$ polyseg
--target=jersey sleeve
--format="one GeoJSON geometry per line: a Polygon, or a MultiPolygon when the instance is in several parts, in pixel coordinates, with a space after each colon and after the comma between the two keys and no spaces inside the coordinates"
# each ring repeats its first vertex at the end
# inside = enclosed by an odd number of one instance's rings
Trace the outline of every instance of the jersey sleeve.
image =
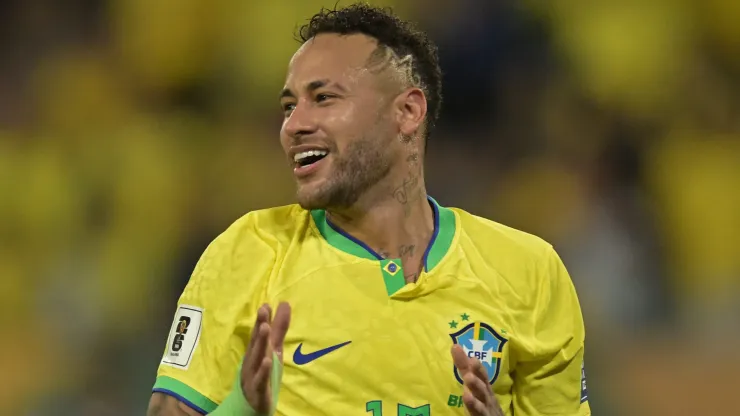
{"type": "Polygon", "coordinates": [[[202,255],[189,281],[180,297],[159,368],[153,391],[171,395],[203,414],[211,413],[223,400],[231,389],[247,345],[257,310],[266,297],[266,288],[276,255],[270,244],[263,239],[247,218],[239,221],[212,242],[202,255]]]}
{"type": "Polygon", "coordinates": [[[557,415],[562,416],[586,416],[591,415],[585,381],[584,356],[585,331],[580,307],[576,292],[570,277],[561,260],[552,247],[548,247],[548,251],[540,270],[538,294],[534,314],[534,325],[528,345],[519,358],[515,371],[516,375],[513,388],[513,399],[514,415],[521,416],[557,415]]]}

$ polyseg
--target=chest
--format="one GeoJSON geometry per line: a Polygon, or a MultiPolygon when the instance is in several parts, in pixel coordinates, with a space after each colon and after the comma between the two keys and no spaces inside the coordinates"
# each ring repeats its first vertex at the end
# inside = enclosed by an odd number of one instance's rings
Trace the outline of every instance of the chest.
{"type": "Polygon", "coordinates": [[[405,415],[450,414],[465,414],[460,398],[463,392],[460,376],[455,370],[450,353],[453,344],[460,344],[469,356],[479,358],[488,371],[489,380],[505,402],[511,389],[510,367],[511,331],[507,310],[494,302],[486,302],[485,290],[473,281],[441,284],[445,276],[423,276],[418,285],[430,285],[429,279],[438,278],[436,289],[427,291],[409,285],[408,291],[420,290],[415,296],[389,297],[381,279],[362,274],[338,277],[328,270],[308,276],[282,292],[277,300],[290,302],[293,310],[291,326],[285,341],[285,364],[279,409],[284,414],[336,414],[405,415]]]}

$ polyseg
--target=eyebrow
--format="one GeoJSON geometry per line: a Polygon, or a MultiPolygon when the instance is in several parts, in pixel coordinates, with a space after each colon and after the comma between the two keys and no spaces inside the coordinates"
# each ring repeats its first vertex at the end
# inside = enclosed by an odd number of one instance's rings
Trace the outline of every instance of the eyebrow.
{"type": "MultiPolygon", "coordinates": [[[[309,93],[311,93],[320,88],[330,85],[344,92],[347,92],[347,89],[342,85],[336,82],[332,82],[328,79],[322,79],[320,80],[316,80],[308,83],[305,88],[309,93]]],[[[291,97],[295,97],[294,93],[288,88],[286,88],[281,91],[280,95],[280,99],[291,97]]]]}

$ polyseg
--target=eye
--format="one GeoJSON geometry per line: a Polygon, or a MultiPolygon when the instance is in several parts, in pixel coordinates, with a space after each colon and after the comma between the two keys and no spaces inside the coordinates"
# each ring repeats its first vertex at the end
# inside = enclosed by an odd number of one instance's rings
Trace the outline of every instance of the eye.
{"type": "Polygon", "coordinates": [[[317,94],[315,100],[320,103],[335,97],[332,95],[323,93],[321,94],[317,94]]]}
{"type": "Polygon", "coordinates": [[[295,108],[295,103],[285,103],[281,105],[284,112],[286,115],[291,113],[295,108]]]}

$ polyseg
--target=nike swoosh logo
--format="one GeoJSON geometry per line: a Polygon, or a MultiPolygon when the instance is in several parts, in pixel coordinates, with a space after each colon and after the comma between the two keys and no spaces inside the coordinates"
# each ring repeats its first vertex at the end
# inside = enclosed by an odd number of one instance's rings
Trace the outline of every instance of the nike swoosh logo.
{"type": "Polygon", "coordinates": [[[311,362],[338,349],[351,343],[351,341],[346,342],[342,343],[307,354],[303,354],[301,350],[302,348],[302,342],[295,351],[293,356],[293,360],[295,364],[299,365],[303,365],[311,362]]]}

